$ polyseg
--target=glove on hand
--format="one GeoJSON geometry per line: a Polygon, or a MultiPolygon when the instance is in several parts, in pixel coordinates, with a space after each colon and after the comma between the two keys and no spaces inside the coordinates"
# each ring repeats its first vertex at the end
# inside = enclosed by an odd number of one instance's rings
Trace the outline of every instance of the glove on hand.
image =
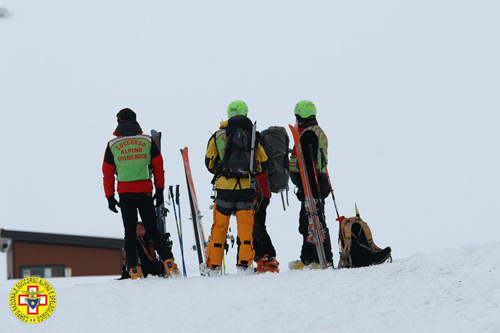
{"type": "Polygon", "coordinates": [[[107,197],[108,202],[108,206],[110,210],[116,213],[118,213],[118,209],[117,211],[116,206],[120,207],[120,206],[119,202],[115,199],[114,195],[110,195],[112,196],[107,197]]]}
{"type": "Polygon", "coordinates": [[[164,202],[164,189],[162,188],[156,188],[155,195],[154,193],[153,200],[156,200],[155,207],[157,207],[161,206],[164,202]]]}
{"type": "Polygon", "coordinates": [[[298,188],[297,189],[297,190],[295,194],[296,195],[298,200],[302,202],[305,201],[305,195],[302,189],[298,188]]]}

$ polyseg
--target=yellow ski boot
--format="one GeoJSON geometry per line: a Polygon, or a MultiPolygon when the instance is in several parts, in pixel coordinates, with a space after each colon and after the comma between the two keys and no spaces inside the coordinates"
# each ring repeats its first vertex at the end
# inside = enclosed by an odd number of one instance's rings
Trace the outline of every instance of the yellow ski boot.
{"type": "Polygon", "coordinates": [[[181,276],[178,268],[174,260],[174,258],[172,258],[165,260],[163,263],[165,270],[165,276],[168,277],[179,277],[181,276]]]}
{"type": "Polygon", "coordinates": [[[320,265],[317,263],[313,263],[307,264],[301,261],[302,260],[297,260],[289,263],[289,269],[292,270],[305,270],[320,269],[320,265]]]}
{"type": "Polygon", "coordinates": [[[135,266],[129,270],[129,274],[132,280],[141,279],[144,277],[142,271],[141,267],[139,266],[135,266]]]}

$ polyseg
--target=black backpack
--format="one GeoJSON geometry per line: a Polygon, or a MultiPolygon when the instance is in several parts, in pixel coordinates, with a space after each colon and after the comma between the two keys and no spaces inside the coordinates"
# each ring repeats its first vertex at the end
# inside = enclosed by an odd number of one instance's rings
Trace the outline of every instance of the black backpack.
{"type": "Polygon", "coordinates": [[[251,120],[244,116],[236,116],[228,120],[228,126],[226,129],[226,147],[223,161],[222,174],[227,178],[244,178],[250,176],[250,167],[253,124],[252,124],[251,120]]]}
{"type": "Polygon", "coordinates": [[[268,181],[271,192],[276,193],[280,193],[288,189],[288,184],[290,176],[289,167],[289,138],[285,128],[277,126],[272,126],[260,133],[260,141],[268,157],[268,181]]]}

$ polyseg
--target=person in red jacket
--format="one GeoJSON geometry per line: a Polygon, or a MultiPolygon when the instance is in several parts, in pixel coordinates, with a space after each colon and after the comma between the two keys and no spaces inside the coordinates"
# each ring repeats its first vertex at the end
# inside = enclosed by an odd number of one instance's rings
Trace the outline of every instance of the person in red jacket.
{"type": "Polygon", "coordinates": [[[117,115],[118,125],[114,133],[116,137],[107,144],[102,168],[104,189],[109,209],[118,214],[116,206],[120,207],[125,231],[125,250],[127,254],[127,266],[132,279],[142,278],[143,276],[140,264],[137,257],[136,246],[136,228],[139,212],[144,226],[163,262],[165,269],[166,276],[180,276],[171,251],[157,229],[155,206],[153,202],[156,198],[156,206],[160,206],[164,201],[164,179],[163,158],[158,148],[150,136],[142,134],[142,130],[136,119],[136,113],[130,109],[124,108],[117,115]],[[119,195],[119,203],[115,198],[115,174],[117,179],[117,191],[119,195]],[[153,187],[152,176],[154,179],[155,195],[152,196],[153,187]]]}

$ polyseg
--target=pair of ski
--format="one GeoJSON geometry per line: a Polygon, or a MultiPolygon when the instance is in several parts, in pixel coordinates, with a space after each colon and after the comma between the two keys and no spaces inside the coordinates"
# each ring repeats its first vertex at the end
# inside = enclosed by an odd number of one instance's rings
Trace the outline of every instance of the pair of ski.
{"type": "MultiPolygon", "coordinates": [[[[305,199],[304,200],[304,204],[308,221],[308,230],[309,234],[308,241],[314,245],[316,249],[319,261],[319,265],[321,269],[326,269],[328,266],[324,244],[326,238],[326,234],[321,222],[315,199],[314,199],[305,162],[303,148],[300,142],[300,135],[297,127],[289,125],[294,141],[302,184],[305,199]]],[[[320,194],[318,178],[312,150],[310,150],[311,156],[313,162],[313,166],[315,181],[318,187],[316,192],[320,194]]],[[[321,194],[317,196],[321,198],[321,194]]]]}

